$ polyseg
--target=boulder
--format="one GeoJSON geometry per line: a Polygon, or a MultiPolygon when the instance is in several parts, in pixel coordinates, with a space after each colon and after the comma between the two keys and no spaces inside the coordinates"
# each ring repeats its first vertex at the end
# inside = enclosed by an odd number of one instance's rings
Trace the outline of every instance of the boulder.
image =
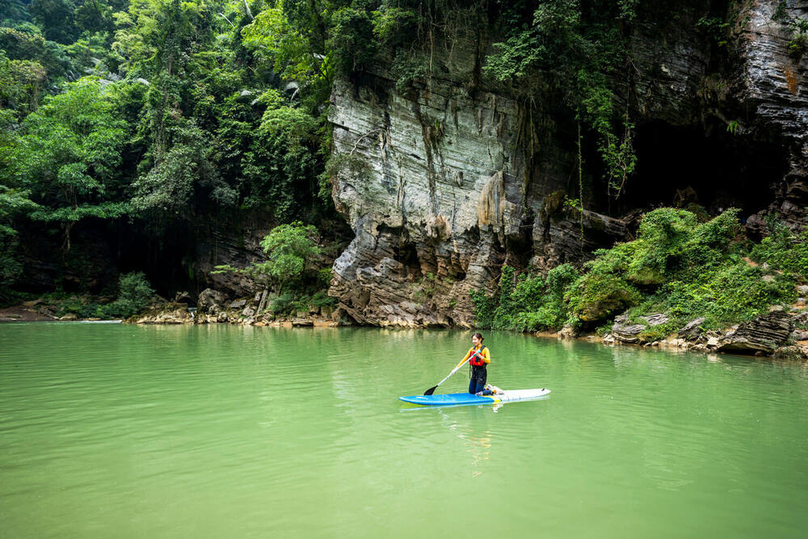
{"type": "Polygon", "coordinates": [[[175,296],[173,302],[176,303],[180,303],[191,304],[192,300],[190,294],[186,291],[178,291],[175,296]]]}
{"type": "Polygon", "coordinates": [[[772,356],[774,359],[793,360],[799,360],[808,358],[808,347],[796,345],[789,346],[785,346],[777,349],[772,356]]]}
{"type": "Polygon", "coordinates": [[[772,355],[777,349],[785,344],[792,332],[794,324],[793,317],[781,311],[773,311],[759,317],[754,320],[740,324],[737,330],[729,333],[719,339],[717,345],[717,351],[734,353],[772,355]]]}
{"type": "Polygon", "coordinates": [[[216,314],[222,307],[226,300],[225,296],[221,292],[208,288],[199,293],[197,305],[198,310],[203,313],[216,314]]]}
{"type": "Polygon", "coordinates": [[[558,333],[558,337],[561,339],[572,339],[576,337],[575,329],[569,325],[565,325],[558,333]]]}
{"type": "Polygon", "coordinates": [[[137,315],[127,320],[127,322],[133,322],[137,324],[190,324],[194,323],[194,318],[189,310],[187,305],[182,303],[164,303],[156,305],[143,314],[137,315]]]}
{"type": "Polygon", "coordinates": [[[703,333],[703,329],[699,326],[705,322],[706,318],[702,317],[699,317],[686,324],[685,326],[678,331],[678,337],[682,339],[689,340],[695,340],[703,333]]]}
{"type": "Polygon", "coordinates": [[[790,335],[789,340],[796,342],[800,341],[804,341],[808,340],[808,332],[799,329],[795,329],[790,335]]]}
{"type": "Polygon", "coordinates": [[[295,318],[291,320],[292,327],[313,327],[313,320],[306,318],[295,318]]]}
{"type": "Polygon", "coordinates": [[[640,317],[640,319],[645,321],[650,328],[655,326],[664,324],[669,322],[670,318],[666,314],[658,313],[640,317]]]}
{"type": "Polygon", "coordinates": [[[615,318],[615,321],[611,329],[612,334],[615,339],[620,342],[632,344],[635,344],[639,342],[639,334],[646,329],[646,324],[629,324],[627,315],[620,315],[615,318]]]}
{"type": "Polygon", "coordinates": [[[670,321],[668,316],[662,313],[658,313],[639,317],[639,323],[632,324],[628,322],[628,318],[625,314],[616,317],[613,325],[611,331],[616,340],[624,343],[633,344],[641,343],[647,341],[640,337],[640,334],[649,328],[664,324],[670,321]]]}
{"type": "Polygon", "coordinates": [[[247,301],[243,299],[239,300],[237,300],[230,303],[229,308],[233,310],[239,310],[246,306],[247,301]]]}

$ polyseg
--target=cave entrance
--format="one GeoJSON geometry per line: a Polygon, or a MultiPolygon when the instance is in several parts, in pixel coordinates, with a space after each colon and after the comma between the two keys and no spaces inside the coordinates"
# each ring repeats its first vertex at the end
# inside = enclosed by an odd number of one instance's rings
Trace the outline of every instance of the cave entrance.
{"type": "Polygon", "coordinates": [[[722,121],[715,124],[706,128],[678,127],[662,122],[654,122],[638,126],[634,144],[638,160],[634,177],[629,180],[620,198],[620,210],[675,205],[686,207],[688,203],[696,203],[704,207],[711,216],[731,207],[740,208],[743,218],[765,208],[773,198],[772,185],[779,182],[787,170],[787,149],[779,137],[774,136],[750,138],[734,134],[722,121]]]}

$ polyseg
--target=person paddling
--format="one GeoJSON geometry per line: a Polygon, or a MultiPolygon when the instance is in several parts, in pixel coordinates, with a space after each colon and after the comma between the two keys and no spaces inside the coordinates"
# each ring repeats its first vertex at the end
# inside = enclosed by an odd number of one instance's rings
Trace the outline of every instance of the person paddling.
{"type": "Polygon", "coordinates": [[[490,354],[488,348],[483,345],[484,337],[479,333],[474,333],[472,337],[473,346],[462,360],[464,361],[473,355],[469,362],[472,368],[468,392],[480,396],[494,394],[490,389],[486,389],[487,373],[487,366],[490,362],[490,354]],[[478,352],[475,356],[475,352],[478,352]]]}

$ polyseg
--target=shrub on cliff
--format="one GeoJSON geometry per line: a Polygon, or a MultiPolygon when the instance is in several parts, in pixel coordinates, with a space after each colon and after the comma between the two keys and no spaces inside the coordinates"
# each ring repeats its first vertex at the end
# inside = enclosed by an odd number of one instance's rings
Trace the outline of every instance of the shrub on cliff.
{"type": "Polygon", "coordinates": [[[498,302],[476,291],[471,294],[474,307],[475,320],[478,326],[484,328],[506,329],[522,331],[536,331],[546,329],[559,329],[568,317],[568,306],[564,299],[565,290],[579,277],[577,270],[569,264],[563,264],[550,271],[545,280],[538,276],[523,275],[515,278],[514,268],[504,265],[500,283],[500,296],[498,302]]]}
{"type": "Polygon", "coordinates": [[[321,255],[321,250],[313,238],[317,231],[313,225],[304,225],[298,222],[276,226],[261,242],[261,246],[267,256],[267,260],[260,263],[253,263],[244,269],[225,265],[216,266],[214,273],[232,272],[246,274],[266,286],[270,286],[283,297],[285,292],[301,294],[308,288],[321,288],[324,284],[320,269],[316,267],[315,259],[321,255]]]}
{"type": "Polygon", "coordinates": [[[808,278],[808,229],[800,232],[793,232],[774,216],[767,223],[770,235],[762,240],[760,244],[755,246],[750,255],[753,260],[759,263],[765,263],[775,269],[791,273],[804,280],[808,278]]]}
{"type": "Polygon", "coordinates": [[[751,266],[744,259],[744,242],[738,240],[741,232],[736,210],[731,209],[705,223],[699,224],[694,213],[664,207],[649,213],[643,220],[637,240],[599,253],[597,258],[588,264],[589,271],[569,296],[572,310],[578,324],[586,325],[607,320],[626,308],[630,319],[661,311],[672,317],[671,328],[697,317],[706,317],[704,327],[716,327],[748,320],[768,310],[769,305],[792,301],[794,281],[789,276],[751,266]]]}
{"type": "Polygon", "coordinates": [[[141,271],[120,275],[118,286],[119,295],[115,301],[107,305],[99,307],[95,314],[99,317],[104,318],[127,318],[141,312],[147,308],[154,297],[155,293],[145,276],[141,271]]]}
{"type": "Polygon", "coordinates": [[[595,258],[583,266],[584,273],[580,276],[568,263],[550,271],[545,282],[539,277],[515,276],[513,268],[503,267],[498,303],[477,293],[473,296],[477,321],[490,321],[489,327],[527,331],[559,328],[566,322],[578,327],[594,327],[625,311],[631,320],[653,313],[666,313],[671,321],[645,336],[650,340],[659,339],[696,317],[706,317],[703,327],[718,327],[751,319],[767,311],[770,305],[790,302],[794,297],[795,274],[804,276],[808,263],[808,237],[782,232],[755,248],[753,256],[770,262],[773,268],[767,269],[749,264],[744,257],[746,253],[736,210],[729,210],[707,222],[699,224],[696,215],[685,210],[662,208],[647,214],[641,224],[637,240],[595,252],[595,258]]]}

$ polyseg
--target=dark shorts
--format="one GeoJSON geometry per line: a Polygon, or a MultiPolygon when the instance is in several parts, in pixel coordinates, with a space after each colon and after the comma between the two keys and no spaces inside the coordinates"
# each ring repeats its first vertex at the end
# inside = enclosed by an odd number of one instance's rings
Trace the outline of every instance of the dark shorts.
{"type": "Polygon", "coordinates": [[[487,371],[486,367],[472,367],[472,373],[469,385],[469,390],[467,391],[471,394],[475,394],[484,390],[487,379],[487,371]]]}

